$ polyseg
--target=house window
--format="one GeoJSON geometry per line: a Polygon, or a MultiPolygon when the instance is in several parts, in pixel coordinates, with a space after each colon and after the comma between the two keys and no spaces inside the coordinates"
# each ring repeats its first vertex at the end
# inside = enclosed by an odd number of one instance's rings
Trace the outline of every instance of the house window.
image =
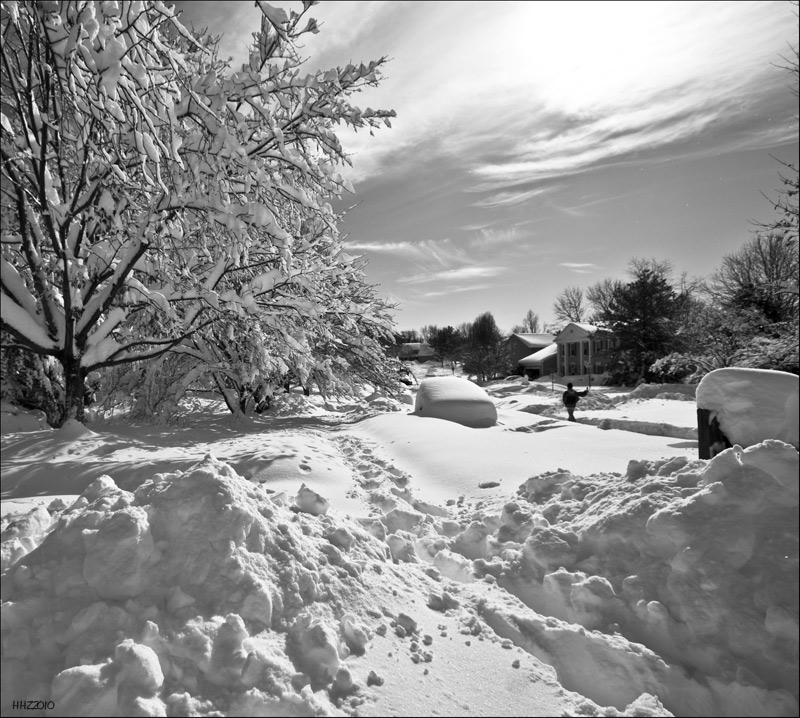
{"type": "Polygon", "coordinates": [[[575,343],[570,343],[569,348],[570,346],[570,356],[576,356],[577,354],[577,344],[575,343]]]}

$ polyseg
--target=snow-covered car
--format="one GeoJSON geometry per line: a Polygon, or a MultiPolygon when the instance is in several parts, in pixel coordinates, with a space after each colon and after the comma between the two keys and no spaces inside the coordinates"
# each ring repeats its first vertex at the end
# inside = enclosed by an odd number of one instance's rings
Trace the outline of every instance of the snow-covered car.
{"type": "Polygon", "coordinates": [[[468,380],[457,377],[432,377],[421,380],[415,401],[415,415],[448,420],[473,428],[484,428],[495,425],[497,421],[497,410],[493,401],[484,390],[468,380]]]}

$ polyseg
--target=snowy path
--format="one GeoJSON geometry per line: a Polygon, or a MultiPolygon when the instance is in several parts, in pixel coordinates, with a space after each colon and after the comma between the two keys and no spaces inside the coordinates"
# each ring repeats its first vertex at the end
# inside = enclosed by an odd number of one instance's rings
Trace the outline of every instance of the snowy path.
{"type": "Polygon", "coordinates": [[[507,425],[481,429],[471,429],[454,423],[400,414],[386,414],[367,419],[347,429],[354,434],[378,442],[386,458],[413,477],[412,487],[417,497],[428,502],[441,504],[456,495],[475,500],[495,496],[504,497],[512,494],[526,479],[545,472],[566,469],[578,474],[613,473],[624,474],[630,459],[693,455],[692,446],[673,438],[644,435],[617,430],[604,430],[571,422],[549,420],[529,414],[500,411],[500,420],[507,425]],[[495,483],[494,487],[485,490],[480,484],[495,483]]]}

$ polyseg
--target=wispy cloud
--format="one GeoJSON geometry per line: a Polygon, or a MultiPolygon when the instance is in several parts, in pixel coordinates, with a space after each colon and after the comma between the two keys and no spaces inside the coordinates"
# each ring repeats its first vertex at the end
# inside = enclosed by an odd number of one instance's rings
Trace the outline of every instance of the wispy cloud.
{"type": "Polygon", "coordinates": [[[476,285],[471,285],[459,287],[449,287],[445,290],[439,290],[428,292],[423,294],[422,297],[427,298],[433,298],[447,296],[456,293],[460,293],[470,291],[479,291],[489,289],[494,285],[488,284],[474,284],[476,285]]]}
{"type": "MultiPolygon", "coordinates": [[[[492,194],[477,201],[478,208],[508,208],[537,199],[545,188],[519,185],[521,180],[550,180],[624,161],[640,152],[655,151],[703,136],[711,152],[745,147],[762,148],[793,140],[795,104],[787,92],[783,106],[764,107],[761,122],[742,121],[774,85],[786,83],[772,64],[797,32],[786,2],[771,2],[600,2],[519,2],[471,3],[467,12],[461,2],[325,2],[311,9],[323,30],[302,40],[307,71],[389,56],[383,83],[351,98],[359,105],[397,109],[398,116],[391,130],[353,133],[342,126],[337,133],[356,166],[346,171],[356,183],[386,172],[412,172],[422,163],[436,161],[438,157],[458,158],[464,168],[474,170],[492,194]],[[486,51],[486,37],[503,37],[486,51]],[[427,147],[423,157],[414,151],[423,141],[427,147]]],[[[200,25],[222,33],[221,53],[242,61],[261,14],[248,2],[226,3],[222,17],[212,3],[177,2],[200,25]]],[[[697,146],[686,151],[696,156],[697,146]]]]}
{"type": "Polygon", "coordinates": [[[480,228],[470,242],[470,247],[475,248],[496,248],[500,245],[517,242],[523,239],[526,235],[519,224],[506,228],[480,228]]]}
{"type": "Polygon", "coordinates": [[[503,267],[466,266],[460,268],[435,272],[424,273],[398,279],[398,283],[409,284],[416,284],[432,282],[446,282],[470,280],[496,276],[504,271],[503,267]]]}
{"type": "Polygon", "coordinates": [[[600,266],[592,263],[577,263],[563,262],[558,265],[566,268],[575,273],[582,274],[590,274],[602,268],[600,266]]]}
{"type": "Polygon", "coordinates": [[[511,207],[526,202],[531,199],[556,190],[555,186],[551,187],[542,187],[531,189],[520,190],[510,189],[497,193],[473,203],[474,207],[511,207]]]}
{"type": "Polygon", "coordinates": [[[344,145],[355,154],[355,174],[361,179],[384,173],[414,170],[400,159],[416,154],[416,165],[435,162],[438,157],[458,158],[490,195],[477,201],[478,208],[509,208],[538,199],[545,190],[542,186],[520,186],[521,181],[548,181],[631,160],[659,162],[659,150],[674,152],[686,143],[686,156],[698,156],[694,140],[703,137],[705,151],[768,147],[793,140],[792,102],[787,92],[783,106],[766,108],[761,122],[752,123],[751,105],[763,102],[772,85],[786,82],[771,64],[794,32],[790,15],[781,2],[695,3],[563,2],[496,2],[489,9],[472,3],[467,13],[459,2],[426,3],[424,14],[414,4],[388,3],[374,10],[359,39],[367,53],[392,55],[383,87],[365,94],[365,103],[396,108],[398,117],[391,131],[342,137],[344,145]],[[504,38],[488,52],[475,53],[489,35],[504,38]],[[426,144],[424,156],[414,152],[422,138],[426,144]],[[447,43],[441,43],[440,27],[447,27],[447,43]]]}
{"type": "Polygon", "coordinates": [[[352,251],[361,251],[369,253],[390,254],[422,267],[430,267],[432,263],[443,267],[451,267],[469,260],[466,250],[448,238],[440,240],[422,240],[418,242],[403,241],[393,242],[355,242],[347,243],[348,249],[352,251]]]}

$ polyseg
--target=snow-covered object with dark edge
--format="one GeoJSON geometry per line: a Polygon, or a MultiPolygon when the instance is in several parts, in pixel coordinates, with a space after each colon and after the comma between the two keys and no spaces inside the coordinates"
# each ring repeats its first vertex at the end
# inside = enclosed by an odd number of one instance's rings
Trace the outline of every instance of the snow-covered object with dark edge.
{"type": "Polygon", "coordinates": [[[415,415],[448,420],[473,428],[483,428],[494,426],[497,421],[497,411],[493,401],[484,390],[468,380],[457,377],[434,377],[425,379],[420,383],[415,402],[415,415]]]}
{"type": "Polygon", "coordinates": [[[712,371],[703,378],[697,388],[696,396],[698,408],[709,410],[712,418],[716,417],[722,431],[731,443],[747,447],[769,439],[776,439],[792,445],[796,448],[800,445],[798,392],[800,388],[800,376],[781,371],[728,367],[712,371]]]}

